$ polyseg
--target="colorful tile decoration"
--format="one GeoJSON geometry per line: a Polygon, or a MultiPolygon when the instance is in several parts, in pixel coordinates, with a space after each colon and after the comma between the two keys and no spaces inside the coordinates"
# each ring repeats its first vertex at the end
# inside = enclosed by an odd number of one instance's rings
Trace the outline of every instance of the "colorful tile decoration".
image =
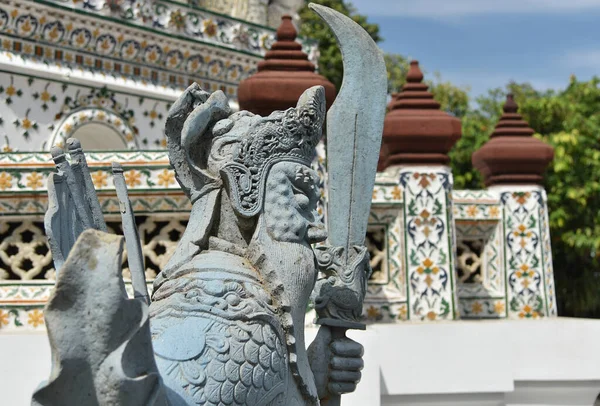
{"type": "Polygon", "coordinates": [[[542,187],[531,186],[527,187],[495,188],[499,194],[504,210],[505,269],[506,277],[508,318],[538,318],[546,316],[557,316],[552,268],[550,244],[548,229],[546,194],[542,187]]]}
{"type": "Polygon", "coordinates": [[[503,270],[503,242],[502,207],[499,196],[493,192],[485,190],[471,191],[453,191],[453,209],[457,239],[456,267],[457,273],[457,294],[459,301],[458,309],[461,317],[465,319],[472,318],[476,319],[487,318],[506,318],[505,280],[503,270]]]}
{"type": "MultiPolygon", "coordinates": [[[[62,1],[42,4],[20,1],[0,0],[0,44],[4,58],[12,65],[31,66],[31,61],[37,61],[49,66],[69,67],[72,75],[80,75],[84,72],[93,72],[131,79],[143,86],[151,83],[179,89],[185,88],[192,82],[208,83],[210,88],[214,90],[221,88],[235,97],[238,82],[253,73],[264,52],[272,41],[273,32],[265,28],[259,35],[255,28],[251,37],[255,38],[252,52],[244,48],[253,41],[241,42],[235,38],[243,35],[244,28],[234,29],[238,22],[221,23],[220,28],[229,27],[227,33],[219,32],[213,37],[221,40],[197,42],[193,38],[160,31],[160,27],[139,29],[123,20],[102,15],[102,10],[96,11],[86,6],[93,2],[77,2],[86,9],[76,13],[64,11],[70,9],[57,5],[69,3],[62,1]],[[217,45],[223,41],[230,41],[227,49],[217,45]]],[[[227,17],[218,17],[226,21],[227,17]]],[[[154,10],[162,10],[157,6],[154,10]]]]}
{"type": "Polygon", "coordinates": [[[444,167],[435,168],[429,167],[407,167],[399,171],[399,183],[404,193],[404,213],[405,244],[404,259],[406,266],[408,293],[408,319],[426,321],[454,319],[456,303],[454,289],[455,281],[454,258],[454,229],[451,209],[452,173],[444,167]]]}
{"type": "MultiPolygon", "coordinates": [[[[556,312],[545,193],[539,188],[472,191],[451,191],[451,174],[441,168],[414,168],[391,174],[377,174],[366,244],[370,252],[373,274],[369,282],[363,317],[365,322],[393,323],[405,321],[500,318],[537,318],[547,315],[556,316],[556,312]]],[[[5,331],[14,329],[31,330],[45,328],[39,316],[50,293],[55,276],[43,228],[43,215],[47,207],[46,180],[54,166],[48,153],[0,153],[0,313],[0,329],[5,331]]],[[[88,152],[87,159],[111,232],[120,233],[119,207],[112,187],[111,161],[118,161],[124,164],[126,177],[138,223],[149,284],[166,263],[185,228],[190,207],[188,200],[176,185],[166,151],[88,152]]],[[[127,279],[128,270],[124,261],[123,272],[127,279]]],[[[317,163],[318,169],[324,172],[323,162],[317,163]]]]}
{"type": "MultiPolygon", "coordinates": [[[[86,155],[92,178],[98,193],[104,212],[108,214],[118,214],[120,211],[112,180],[111,162],[115,161],[123,163],[125,171],[124,175],[128,187],[133,209],[137,215],[163,213],[188,213],[191,207],[188,199],[181,190],[175,179],[174,171],[170,168],[167,151],[110,152],[88,152],[86,155]]],[[[0,216],[43,216],[47,207],[47,179],[49,174],[54,171],[54,164],[49,153],[2,153],[0,157],[0,216]]]]}
{"type": "Polygon", "coordinates": [[[64,81],[46,79],[35,76],[0,71],[0,132],[4,139],[0,140],[3,152],[49,150],[52,145],[61,145],[81,127],[90,123],[94,123],[109,127],[122,138],[122,149],[162,149],[167,145],[161,127],[173,100],[137,95],[125,92],[109,90],[106,86],[99,88],[74,84],[64,81]]]}
{"type": "MultiPolygon", "coordinates": [[[[269,48],[274,39],[274,29],[262,26],[211,12],[189,4],[179,3],[167,0],[159,1],[136,0],[107,2],[100,0],[83,1],[75,0],[49,0],[48,3],[77,11],[81,15],[85,15],[97,18],[102,17],[105,21],[117,22],[132,27],[139,27],[152,32],[170,36],[177,36],[187,40],[208,43],[254,54],[261,55],[269,48]]],[[[220,11],[233,11],[233,5],[221,4],[220,11]]],[[[232,3],[228,0],[221,0],[220,3],[232,3]]]]}

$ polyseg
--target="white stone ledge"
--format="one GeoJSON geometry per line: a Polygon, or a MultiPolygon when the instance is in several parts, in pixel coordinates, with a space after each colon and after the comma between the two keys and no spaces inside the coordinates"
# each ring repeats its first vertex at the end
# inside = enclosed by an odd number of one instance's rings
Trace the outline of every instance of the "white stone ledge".
{"type": "MultiPolygon", "coordinates": [[[[365,367],[362,381],[356,393],[344,396],[343,406],[415,405],[419,406],[591,406],[600,391],[600,348],[597,344],[600,337],[600,320],[557,318],[542,320],[520,321],[460,321],[437,323],[405,323],[397,325],[371,325],[366,332],[352,331],[349,336],[362,342],[365,347],[365,367]]],[[[31,393],[40,382],[48,377],[50,369],[50,352],[47,338],[43,332],[26,334],[4,333],[0,329],[0,390],[3,405],[28,405],[31,393]]],[[[306,333],[308,343],[313,339],[317,329],[311,327],[306,333]]]]}

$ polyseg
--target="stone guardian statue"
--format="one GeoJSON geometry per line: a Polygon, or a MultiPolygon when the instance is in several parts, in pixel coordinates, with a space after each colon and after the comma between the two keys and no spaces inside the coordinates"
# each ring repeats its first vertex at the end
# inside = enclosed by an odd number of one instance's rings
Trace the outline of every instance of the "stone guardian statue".
{"type": "MultiPolygon", "coordinates": [[[[180,185],[192,203],[189,223],[169,263],[155,279],[151,301],[137,287],[135,298],[128,300],[121,275],[122,238],[104,233],[89,220],[63,241],[64,222],[48,221],[58,258],[66,258],[59,271],[56,288],[45,310],[53,356],[52,375],[32,396],[35,405],[337,405],[341,394],[354,391],[361,376],[363,346],[344,336],[347,328],[365,328],[359,321],[370,268],[364,241],[385,111],[386,77],[382,55],[370,37],[352,20],[326,7],[313,6],[338,36],[346,66],[344,84],[328,116],[329,213],[327,229],[318,216],[317,205],[320,195],[318,174],[310,166],[321,136],[326,112],[324,89],[318,85],[305,91],[295,107],[263,117],[244,111],[231,113],[226,96],[220,91],[209,93],[193,83],[172,106],[165,124],[170,159],[180,185]],[[307,348],[304,339],[305,312],[312,294],[321,326],[314,342],[307,348]]],[[[50,215],[77,221],[97,205],[88,199],[64,205],[70,195],[65,190],[54,204],[50,215]]],[[[123,201],[125,230],[132,229],[131,207],[123,201]]],[[[136,230],[125,232],[128,249],[137,238],[136,230]]],[[[65,174],[70,171],[61,160],[65,174]]]]}

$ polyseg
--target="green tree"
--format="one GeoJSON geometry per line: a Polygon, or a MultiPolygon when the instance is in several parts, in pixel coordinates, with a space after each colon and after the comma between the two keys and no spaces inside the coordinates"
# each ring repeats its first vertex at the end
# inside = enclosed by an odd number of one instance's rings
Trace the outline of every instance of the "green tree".
{"type": "MultiPolygon", "coordinates": [[[[319,69],[319,73],[323,75],[335,85],[336,89],[340,88],[343,76],[343,66],[341,54],[335,38],[329,28],[318,15],[308,8],[308,0],[305,6],[300,10],[299,15],[301,20],[300,35],[318,41],[320,56],[318,61],[319,69]]],[[[368,22],[365,16],[358,14],[356,10],[351,3],[343,0],[313,0],[312,2],[329,7],[350,17],[365,29],[375,42],[380,42],[382,39],[379,34],[379,26],[368,22]]]]}
{"type": "Polygon", "coordinates": [[[392,95],[399,92],[404,84],[406,83],[406,78],[410,65],[410,61],[405,57],[401,55],[386,53],[384,56],[388,79],[388,94],[392,95]]]}
{"type": "Polygon", "coordinates": [[[559,311],[562,316],[600,317],[600,87],[600,79],[595,77],[589,81],[581,82],[573,77],[565,90],[557,93],[551,92],[539,98],[523,102],[523,114],[532,121],[538,137],[551,144],[555,149],[555,157],[548,171],[545,184],[548,196],[554,267],[559,311]]]}

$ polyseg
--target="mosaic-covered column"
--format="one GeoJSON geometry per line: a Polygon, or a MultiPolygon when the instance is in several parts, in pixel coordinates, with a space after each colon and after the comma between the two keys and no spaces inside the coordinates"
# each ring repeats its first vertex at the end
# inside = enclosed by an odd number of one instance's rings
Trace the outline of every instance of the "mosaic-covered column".
{"type": "Polygon", "coordinates": [[[535,318],[557,315],[554,285],[546,193],[542,185],[544,171],[553,158],[553,148],[532,136],[534,132],[518,112],[518,107],[509,93],[504,108],[504,112],[488,142],[472,156],[473,165],[483,174],[487,188],[499,195],[503,210],[503,230],[505,253],[504,261],[507,303],[507,318],[535,318]]]}
{"type": "Polygon", "coordinates": [[[416,61],[411,61],[407,82],[400,93],[395,96],[390,105],[390,111],[386,117],[384,127],[384,162],[380,162],[380,167],[387,167],[386,172],[395,172],[403,197],[404,236],[405,246],[404,254],[407,288],[407,319],[412,320],[432,321],[442,319],[454,319],[457,315],[454,260],[456,251],[451,197],[453,181],[447,153],[461,136],[461,121],[440,110],[440,104],[435,101],[426,84],[422,83],[423,75],[416,61]]]}

